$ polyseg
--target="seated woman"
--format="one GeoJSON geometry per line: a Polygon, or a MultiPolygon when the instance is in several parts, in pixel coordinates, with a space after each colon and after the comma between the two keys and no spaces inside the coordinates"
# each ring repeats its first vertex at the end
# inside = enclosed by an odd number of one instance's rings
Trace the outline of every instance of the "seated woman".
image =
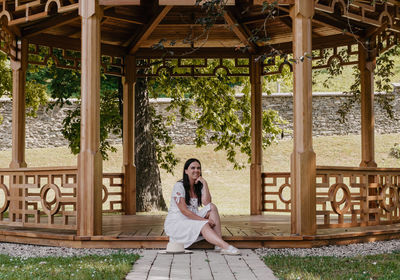
{"type": "Polygon", "coordinates": [[[240,254],[239,250],[225,242],[222,238],[220,218],[217,207],[211,203],[211,197],[206,180],[202,177],[201,170],[201,165],[199,160],[193,158],[186,161],[183,173],[183,179],[177,182],[174,186],[172,193],[169,211],[164,224],[165,233],[169,236],[171,242],[183,243],[185,248],[187,248],[199,239],[200,234],[210,243],[215,245],[215,250],[219,251],[223,254],[231,254],[235,255],[240,254]],[[200,210],[197,208],[203,204],[205,206],[200,210]]]}

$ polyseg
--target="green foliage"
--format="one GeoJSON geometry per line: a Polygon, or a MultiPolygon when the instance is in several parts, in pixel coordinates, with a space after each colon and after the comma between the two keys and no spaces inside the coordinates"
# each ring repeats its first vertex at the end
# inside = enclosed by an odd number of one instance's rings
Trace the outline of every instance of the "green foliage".
{"type": "MultiPolygon", "coordinates": [[[[400,46],[397,45],[392,48],[378,57],[376,61],[376,68],[374,72],[375,76],[375,92],[380,92],[381,94],[374,96],[380,106],[384,109],[389,117],[394,118],[392,101],[396,98],[390,94],[393,90],[391,83],[392,78],[395,74],[395,68],[394,57],[400,56],[400,46]]],[[[361,102],[361,81],[360,72],[357,67],[353,67],[353,74],[355,79],[348,92],[344,92],[350,97],[343,103],[341,105],[338,111],[340,122],[346,122],[347,114],[354,105],[361,102]]],[[[334,71],[331,75],[338,75],[334,71]]]]}
{"type": "MultiPolygon", "coordinates": [[[[26,97],[25,96],[26,116],[36,117],[37,110],[39,109],[40,105],[44,105],[48,103],[48,98],[45,87],[38,83],[37,83],[35,79],[30,79],[30,70],[28,67],[27,75],[27,79],[25,91],[26,97]]],[[[0,97],[5,96],[12,98],[12,73],[10,67],[9,61],[7,57],[4,53],[0,52],[0,97]]],[[[2,116],[0,114],[0,125],[2,120],[2,116]]]]}
{"type": "Polygon", "coordinates": [[[400,274],[400,252],[394,252],[389,254],[367,256],[349,257],[306,257],[284,256],[273,256],[264,257],[265,263],[273,270],[275,275],[281,279],[324,279],[331,280],[354,279],[397,279],[400,274]]]}
{"type": "Polygon", "coordinates": [[[4,255],[0,255],[0,279],[16,280],[31,279],[52,279],[56,280],[69,279],[96,279],[100,280],[107,279],[123,279],[131,269],[133,264],[140,256],[136,254],[124,254],[120,253],[106,256],[93,255],[78,257],[48,257],[26,258],[11,257],[4,255]]]}
{"type": "Polygon", "coordinates": [[[399,143],[395,143],[391,149],[390,150],[390,155],[398,159],[400,159],[400,147],[399,143]]]}
{"type": "MultiPolygon", "coordinates": [[[[245,165],[237,161],[237,151],[251,156],[251,137],[250,133],[251,121],[250,87],[248,78],[236,77],[232,77],[228,76],[224,73],[217,72],[216,77],[202,77],[198,78],[186,77],[172,77],[168,75],[163,75],[149,82],[150,97],[158,97],[161,93],[165,96],[171,98],[171,103],[167,108],[169,115],[165,122],[166,125],[170,124],[176,117],[178,112],[181,116],[180,122],[191,120],[195,120],[197,125],[195,143],[197,147],[206,145],[207,141],[206,136],[209,131],[211,134],[210,140],[216,143],[215,151],[222,150],[226,151],[227,159],[234,164],[234,168],[241,168],[245,165]],[[237,88],[232,85],[240,85],[242,89],[242,95],[239,99],[236,95],[237,88]]],[[[270,110],[263,112],[263,147],[270,145],[282,131],[276,124],[283,122],[275,111],[270,110]]],[[[213,69],[214,65],[210,63],[209,67],[213,69]]]]}
{"type": "MultiPolygon", "coordinates": [[[[103,92],[100,104],[100,151],[103,159],[108,160],[108,151],[112,152],[116,152],[116,148],[111,145],[108,139],[110,134],[121,135],[121,127],[122,119],[119,110],[119,92],[115,90],[107,90],[103,92]]],[[[68,140],[70,148],[73,154],[78,154],[80,150],[80,131],[81,119],[80,117],[81,113],[80,106],[78,106],[73,110],[69,110],[66,117],[63,121],[63,127],[62,132],[64,137],[68,140]]]]}

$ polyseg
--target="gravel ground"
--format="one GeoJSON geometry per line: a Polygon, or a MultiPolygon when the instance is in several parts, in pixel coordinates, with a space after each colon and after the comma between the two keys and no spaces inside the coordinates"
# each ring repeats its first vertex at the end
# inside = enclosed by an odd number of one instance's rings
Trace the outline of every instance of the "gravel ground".
{"type": "Polygon", "coordinates": [[[76,256],[95,255],[108,255],[121,252],[123,253],[132,254],[139,253],[143,251],[142,249],[80,249],[61,247],[54,247],[44,246],[30,245],[11,243],[0,243],[0,254],[8,255],[14,257],[28,258],[31,257],[45,257],[49,256],[66,257],[76,256]]]}
{"type": "Polygon", "coordinates": [[[260,257],[270,255],[298,256],[324,256],[347,257],[360,256],[382,254],[386,253],[390,253],[394,251],[400,251],[400,240],[391,240],[387,241],[379,241],[367,243],[362,243],[346,245],[337,246],[337,245],[328,246],[316,248],[309,248],[305,249],[293,248],[276,249],[266,248],[256,249],[255,251],[260,257]]]}
{"type": "MultiPolygon", "coordinates": [[[[255,251],[260,257],[268,255],[301,256],[325,256],[346,257],[350,257],[362,255],[373,255],[386,253],[390,253],[394,251],[400,251],[400,240],[391,240],[389,241],[379,241],[375,242],[354,244],[338,246],[328,246],[316,248],[303,249],[293,248],[276,249],[268,248],[264,248],[256,249],[255,251]]],[[[61,247],[56,247],[29,245],[12,243],[0,243],[0,253],[14,257],[20,257],[24,258],[35,257],[58,256],[68,257],[72,256],[97,255],[107,255],[120,252],[130,254],[140,254],[144,249],[80,249],[61,247]]]]}

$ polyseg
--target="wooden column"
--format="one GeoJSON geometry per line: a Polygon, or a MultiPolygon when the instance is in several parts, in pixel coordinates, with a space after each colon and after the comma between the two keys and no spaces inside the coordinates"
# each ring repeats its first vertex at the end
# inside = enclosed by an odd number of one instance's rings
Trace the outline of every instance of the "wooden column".
{"type": "Polygon", "coordinates": [[[101,234],[102,230],[102,158],[99,150],[100,140],[100,26],[101,12],[97,0],[83,0],[79,2],[79,11],[82,21],[81,78],[81,127],[80,152],[78,162],[79,175],[78,184],[78,234],[82,236],[91,236],[101,234]]]}
{"type": "Polygon", "coordinates": [[[125,214],[130,215],[136,214],[136,177],[135,154],[135,94],[136,72],[136,62],[134,56],[129,55],[125,57],[125,75],[122,80],[123,86],[123,162],[124,184],[124,204],[125,214]]]}
{"type": "Polygon", "coordinates": [[[262,79],[262,68],[261,61],[256,61],[256,56],[250,56],[250,72],[251,94],[251,157],[250,180],[250,209],[251,215],[260,215],[262,211],[262,177],[261,179],[262,167],[262,79]]]}
{"type": "Polygon", "coordinates": [[[371,39],[364,44],[358,44],[360,77],[361,95],[361,151],[362,157],[360,167],[378,167],[375,161],[374,140],[374,70],[376,66],[376,55],[375,40],[371,39]]]}
{"type": "MultiPolygon", "coordinates": [[[[19,41],[14,37],[14,50],[12,50],[10,64],[12,72],[12,96],[13,100],[12,107],[12,156],[9,168],[20,168],[27,167],[25,159],[25,135],[26,137],[25,128],[25,95],[26,73],[28,62],[28,44],[27,40],[23,39],[19,41]]],[[[19,199],[22,195],[22,189],[16,188],[14,187],[14,183],[18,184],[22,183],[23,178],[18,176],[14,179],[10,177],[10,203],[9,214],[11,222],[23,217],[19,214],[15,214],[20,209],[22,209],[22,201],[19,199]]]]}
{"type": "Polygon", "coordinates": [[[311,55],[312,45],[311,39],[312,31],[312,24],[311,19],[314,12],[313,1],[308,1],[296,0],[295,5],[291,10],[293,22],[293,50],[294,58],[298,61],[293,65],[294,75],[294,149],[291,158],[291,199],[292,203],[291,222],[292,234],[305,235],[314,235],[316,232],[316,161],[312,145],[312,60],[304,57],[307,54],[311,55]]]}
{"type": "Polygon", "coordinates": [[[28,45],[27,40],[24,39],[18,42],[15,42],[15,47],[16,51],[12,54],[11,62],[12,78],[12,94],[13,98],[12,115],[12,159],[10,164],[10,168],[17,168],[26,167],[27,165],[25,161],[25,91],[26,75],[28,55],[28,45]]]}

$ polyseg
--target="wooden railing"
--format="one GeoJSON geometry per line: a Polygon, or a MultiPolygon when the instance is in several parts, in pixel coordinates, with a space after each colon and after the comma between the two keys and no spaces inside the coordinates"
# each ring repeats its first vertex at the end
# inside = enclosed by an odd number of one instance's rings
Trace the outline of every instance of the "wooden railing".
{"type": "MultiPolygon", "coordinates": [[[[384,224],[400,223],[400,169],[378,168],[325,167],[317,167],[316,186],[316,204],[317,228],[351,227],[384,224]]],[[[291,192],[290,173],[263,173],[262,177],[263,183],[263,212],[290,212],[291,207],[290,194],[291,192]]]]}
{"type": "MultiPolygon", "coordinates": [[[[9,169],[0,169],[0,225],[6,225],[11,226],[76,230],[77,204],[77,177],[78,171],[76,167],[50,167],[46,168],[31,168],[9,169]]],[[[123,197],[124,193],[123,188],[123,173],[103,173],[103,213],[114,212],[123,212],[123,197]]]]}

